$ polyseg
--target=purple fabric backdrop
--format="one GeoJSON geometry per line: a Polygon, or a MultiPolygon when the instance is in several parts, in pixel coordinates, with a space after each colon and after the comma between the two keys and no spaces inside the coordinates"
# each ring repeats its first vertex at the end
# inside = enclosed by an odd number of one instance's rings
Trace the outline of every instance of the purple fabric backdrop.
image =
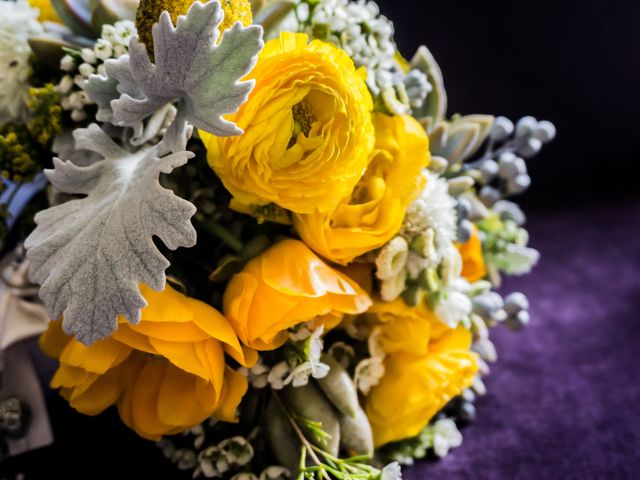
{"type": "MultiPolygon", "coordinates": [[[[543,259],[532,275],[508,281],[504,291],[521,290],[529,295],[532,305],[532,325],[519,334],[499,330],[493,335],[501,357],[488,380],[489,395],[478,402],[478,420],[464,430],[465,443],[443,461],[422,463],[405,470],[405,479],[498,480],[620,480],[640,478],[640,376],[640,202],[562,212],[532,214],[530,225],[533,245],[541,250],[543,259]]],[[[24,470],[27,480],[45,478],[173,478],[175,472],[153,444],[139,439],[119,423],[114,411],[93,419],[74,414],[55,394],[49,394],[49,403],[57,441],[54,446],[11,460],[0,466],[0,475],[24,470]]],[[[184,478],[176,472],[175,478],[184,478]]]]}
{"type": "Polygon", "coordinates": [[[550,479],[575,480],[640,479],[640,249],[640,203],[586,209],[578,214],[563,212],[532,216],[529,224],[533,245],[541,250],[542,261],[530,276],[508,280],[505,291],[520,290],[530,296],[532,323],[524,332],[516,334],[503,330],[496,331],[494,338],[500,358],[487,381],[489,396],[478,403],[478,421],[464,430],[464,444],[441,462],[420,465],[405,473],[408,480],[427,478],[461,480],[501,479],[518,480],[550,479]]]}

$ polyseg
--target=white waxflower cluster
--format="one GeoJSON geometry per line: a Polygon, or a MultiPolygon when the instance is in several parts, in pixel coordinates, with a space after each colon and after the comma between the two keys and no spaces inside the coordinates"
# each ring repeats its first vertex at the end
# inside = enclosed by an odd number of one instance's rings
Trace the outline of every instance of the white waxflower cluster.
{"type": "Polygon", "coordinates": [[[254,450],[248,440],[241,436],[237,436],[232,438],[224,440],[217,445],[206,447],[198,456],[198,465],[194,472],[194,478],[202,475],[207,478],[216,478],[221,477],[228,472],[241,469],[250,463],[254,455],[254,450]]]}
{"type": "MultiPolygon", "coordinates": [[[[457,237],[457,224],[456,201],[449,193],[448,182],[433,173],[425,170],[426,185],[419,197],[408,207],[400,233],[381,249],[376,258],[376,274],[381,286],[381,298],[386,301],[393,301],[403,294],[409,281],[414,282],[428,271],[440,268],[443,286],[454,286],[460,275],[462,267],[462,261],[454,243],[457,237]]],[[[461,308],[466,312],[470,311],[470,302],[467,298],[463,305],[460,304],[461,297],[452,290],[451,295],[439,296],[444,301],[454,301],[452,305],[445,303],[443,311],[447,319],[446,323],[450,324],[451,315],[461,308]]]]}
{"type": "Polygon", "coordinates": [[[369,395],[372,388],[380,382],[385,373],[384,361],[386,354],[380,343],[381,328],[375,327],[368,339],[368,348],[370,357],[366,358],[359,362],[355,369],[354,382],[356,386],[365,396],[369,395]]]}
{"type": "Polygon", "coordinates": [[[321,361],[321,355],[324,347],[322,337],[324,330],[323,325],[311,331],[307,326],[303,325],[295,331],[290,333],[290,340],[307,344],[306,351],[308,352],[306,360],[295,366],[290,365],[288,361],[284,360],[270,368],[262,363],[262,359],[251,369],[242,368],[238,371],[245,375],[254,388],[264,388],[268,385],[275,390],[280,390],[289,385],[299,387],[307,385],[311,377],[318,379],[326,377],[330,371],[330,367],[321,361]]]}
{"type": "Polygon", "coordinates": [[[304,1],[298,6],[298,17],[306,21],[305,33],[313,37],[335,44],[348,53],[358,67],[365,67],[367,71],[367,83],[373,95],[380,98],[388,110],[395,114],[409,114],[412,108],[419,108],[424,102],[431,88],[426,77],[421,71],[415,70],[405,73],[400,66],[396,58],[393,23],[380,13],[380,9],[374,1],[360,0],[355,1],[345,0],[326,0],[311,7],[304,1]]]}
{"type": "Polygon", "coordinates": [[[43,33],[43,26],[38,22],[39,10],[31,7],[26,0],[10,1],[1,0],[0,5],[0,124],[16,121],[25,122],[28,111],[27,106],[29,95],[29,81],[32,71],[29,60],[32,52],[28,42],[29,37],[43,33]]]}
{"type": "Polygon", "coordinates": [[[271,466],[266,468],[258,475],[251,473],[245,472],[237,474],[230,479],[232,480],[287,480],[291,478],[291,474],[288,469],[280,466],[271,466]]]}
{"type": "Polygon", "coordinates": [[[72,120],[76,122],[81,122],[88,118],[86,107],[95,104],[84,90],[84,84],[92,74],[105,75],[105,61],[109,59],[116,59],[123,55],[128,54],[129,42],[136,33],[135,24],[129,20],[117,21],[114,25],[103,25],[101,36],[97,41],[93,48],[84,48],[76,55],[66,54],[61,61],[61,70],[67,73],[56,86],[56,90],[61,96],[61,105],[64,110],[70,111],[72,120]]]}

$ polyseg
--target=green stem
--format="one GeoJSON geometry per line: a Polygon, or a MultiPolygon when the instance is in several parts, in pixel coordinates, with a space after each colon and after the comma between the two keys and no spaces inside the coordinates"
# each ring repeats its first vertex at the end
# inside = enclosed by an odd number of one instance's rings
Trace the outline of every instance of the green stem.
{"type": "MultiPolygon", "coordinates": [[[[305,447],[313,460],[319,467],[323,467],[323,464],[315,453],[314,451],[314,447],[306,438],[294,419],[289,413],[279,396],[276,392],[273,392],[273,395],[282,410],[289,421],[294,431],[298,436],[303,445],[303,449],[305,447]]],[[[324,469],[321,469],[323,476],[328,480],[330,480],[330,478],[324,469]]]]}
{"type": "Polygon", "coordinates": [[[220,239],[227,246],[239,254],[243,251],[244,245],[241,240],[236,237],[233,233],[212,219],[208,219],[198,213],[195,218],[204,230],[220,239]]]}

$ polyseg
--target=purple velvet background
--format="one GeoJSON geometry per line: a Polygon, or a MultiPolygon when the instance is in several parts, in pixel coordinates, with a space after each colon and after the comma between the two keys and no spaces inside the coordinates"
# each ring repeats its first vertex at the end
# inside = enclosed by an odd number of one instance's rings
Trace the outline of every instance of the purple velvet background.
{"type": "Polygon", "coordinates": [[[497,330],[494,337],[500,358],[487,382],[490,394],[480,402],[478,420],[464,431],[464,445],[439,463],[418,466],[406,472],[407,479],[506,479],[520,480],[549,479],[580,480],[639,479],[640,472],[640,306],[640,202],[585,209],[579,213],[559,212],[534,215],[529,223],[533,245],[541,250],[542,261],[530,276],[508,280],[504,290],[523,290],[531,300],[532,324],[524,331],[516,335],[504,330],[497,330]]]}
{"type": "MultiPolygon", "coordinates": [[[[490,394],[478,402],[478,420],[464,430],[464,444],[442,461],[421,463],[405,471],[405,479],[500,480],[620,480],[640,478],[640,416],[638,412],[640,359],[640,200],[570,211],[546,211],[530,215],[531,243],[542,251],[542,261],[530,276],[508,280],[504,291],[521,290],[530,295],[532,323],[525,331],[516,334],[500,329],[493,331],[500,358],[487,382],[490,394]]],[[[141,440],[121,425],[113,411],[92,419],[76,414],[54,393],[49,392],[49,403],[57,441],[54,446],[11,460],[0,466],[0,475],[23,471],[27,480],[45,478],[183,478],[164,458],[152,443],[141,440]]]]}

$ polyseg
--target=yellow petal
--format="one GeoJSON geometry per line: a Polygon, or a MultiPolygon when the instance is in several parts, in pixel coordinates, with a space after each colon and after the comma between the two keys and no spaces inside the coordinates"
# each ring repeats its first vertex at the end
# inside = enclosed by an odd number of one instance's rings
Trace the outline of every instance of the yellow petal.
{"type": "Polygon", "coordinates": [[[225,391],[220,403],[219,408],[214,412],[215,417],[223,421],[230,422],[237,422],[237,409],[248,388],[248,383],[245,377],[227,366],[225,378],[225,391]]]}

